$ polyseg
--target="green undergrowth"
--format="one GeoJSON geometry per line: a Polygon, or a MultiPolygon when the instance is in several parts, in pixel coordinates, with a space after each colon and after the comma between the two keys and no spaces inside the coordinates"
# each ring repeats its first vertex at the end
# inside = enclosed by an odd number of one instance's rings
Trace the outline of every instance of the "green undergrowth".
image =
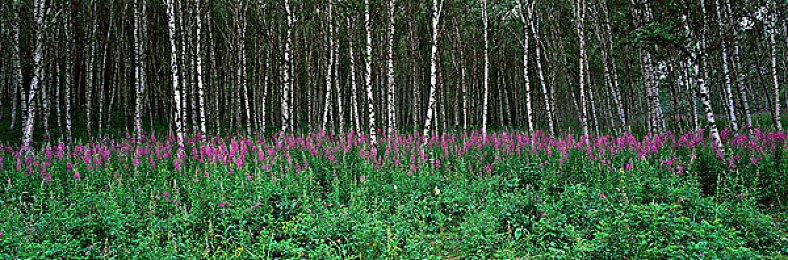
{"type": "Polygon", "coordinates": [[[619,159],[611,171],[575,154],[570,161],[534,163],[537,159],[524,154],[502,161],[490,170],[482,161],[449,160],[440,168],[425,166],[417,170],[381,169],[361,161],[351,161],[341,167],[331,167],[317,159],[306,159],[311,167],[287,174],[267,171],[257,164],[237,168],[213,164],[188,164],[178,173],[172,165],[153,168],[145,164],[136,169],[117,163],[112,167],[83,171],[78,181],[60,163],[52,166],[54,181],[50,185],[32,178],[13,179],[22,173],[6,169],[1,175],[5,183],[0,191],[0,258],[89,259],[112,257],[120,259],[269,259],[274,258],[347,259],[536,258],[579,259],[692,259],[703,258],[744,259],[782,257],[788,253],[783,207],[776,190],[784,184],[785,162],[767,162],[751,168],[727,169],[711,155],[701,153],[684,173],[667,172],[656,162],[626,158],[619,159]]]}

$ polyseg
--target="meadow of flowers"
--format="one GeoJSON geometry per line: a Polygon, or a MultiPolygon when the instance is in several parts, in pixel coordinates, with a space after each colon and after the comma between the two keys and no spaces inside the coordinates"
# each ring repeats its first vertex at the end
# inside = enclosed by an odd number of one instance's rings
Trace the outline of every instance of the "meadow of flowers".
{"type": "Polygon", "coordinates": [[[569,135],[553,138],[546,135],[502,132],[484,137],[477,132],[435,135],[425,142],[420,135],[395,135],[382,138],[374,145],[365,136],[354,133],[335,135],[322,133],[269,137],[191,137],[180,150],[175,138],[152,136],[97,140],[89,143],[57,144],[28,151],[0,145],[0,258],[59,258],[77,259],[110,258],[233,258],[237,259],[306,258],[378,259],[383,258],[429,259],[434,258],[636,258],[730,258],[783,257],[788,255],[788,242],[785,219],[788,196],[788,161],[787,132],[753,130],[752,135],[722,132],[725,148],[717,149],[703,131],[638,137],[628,134],[587,138],[569,135]]]}

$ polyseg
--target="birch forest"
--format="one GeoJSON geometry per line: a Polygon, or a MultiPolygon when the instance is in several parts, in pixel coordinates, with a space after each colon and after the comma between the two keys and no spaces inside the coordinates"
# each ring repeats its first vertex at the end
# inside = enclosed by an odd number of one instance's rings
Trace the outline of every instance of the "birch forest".
{"type": "Polygon", "coordinates": [[[372,139],[398,132],[421,131],[425,134],[463,130],[512,129],[550,133],[565,131],[596,135],[632,129],[654,133],[695,129],[740,131],[767,124],[782,130],[781,113],[785,108],[788,92],[779,88],[788,81],[786,52],[788,4],[778,0],[737,2],[730,0],[681,1],[592,0],[546,1],[520,0],[434,1],[359,0],[159,1],[149,0],[115,1],[8,0],[0,9],[0,70],[1,116],[6,139],[38,144],[59,140],[87,139],[122,133],[167,133],[181,136],[323,131],[367,133],[372,139]]]}
{"type": "Polygon", "coordinates": [[[0,259],[788,259],[788,83],[788,0],[0,0],[0,259]]]}

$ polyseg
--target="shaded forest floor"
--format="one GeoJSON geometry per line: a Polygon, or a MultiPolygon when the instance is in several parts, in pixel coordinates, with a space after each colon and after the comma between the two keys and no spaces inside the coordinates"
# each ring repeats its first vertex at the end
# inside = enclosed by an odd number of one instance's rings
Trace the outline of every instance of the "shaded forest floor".
{"type": "Polygon", "coordinates": [[[788,157],[785,132],[756,131],[753,136],[734,135],[729,131],[721,132],[727,148],[719,152],[703,132],[637,137],[627,134],[586,139],[571,136],[553,137],[501,132],[484,138],[477,133],[436,135],[423,144],[419,136],[407,135],[381,139],[375,146],[365,136],[332,136],[319,133],[275,139],[220,138],[188,139],[181,153],[173,138],[113,139],[67,146],[62,144],[24,154],[14,147],[0,146],[0,176],[4,182],[0,191],[0,256],[7,258],[242,258],[335,258],[358,259],[401,258],[597,258],[734,258],[781,257],[788,254],[786,223],[788,157]]]}

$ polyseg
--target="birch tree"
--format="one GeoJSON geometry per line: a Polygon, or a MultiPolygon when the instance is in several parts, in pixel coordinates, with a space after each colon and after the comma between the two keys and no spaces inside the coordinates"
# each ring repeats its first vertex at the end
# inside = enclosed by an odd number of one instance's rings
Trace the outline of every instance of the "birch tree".
{"type": "Polygon", "coordinates": [[[531,4],[526,0],[516,0],[516,4],[518,9],[521,22],[523,25],[523,57],[522,55],[524,83],[527,123],[529,131],[534,132],[533,112],[532,107],[530,85],[528,69],[529,41],[529,31],[530,23],[528,20],[532,18],[526,18],[526,14],[523,7],[528,8],[530,17],[531,4]]]}
{"type": "Polygon", "coordinates": [[[365,67],[365,78],[367,99],[368,111],[367,110],[369,133],[370,137],[373,144],[376,144],[377,139],[376,134],[375,116],[374,107],[374,96],[372,90],[373,85],[371,76],[372,72],[372,30],[370,20],[370,7],[369,0],[365,0],[365,7],[364,12],[365,18],[366,40],[365,67]]]}
{"type": "Polygon", "coordinates": [[[779,131],[782,131],[782,126],[780,112],[780,86],[777,71],[777,44],[776,40],[778,15],[777,10],[776,0],[769,0],[771,8],[769,18],[768,33],[770,49],[770,65],[774,96],[774,120],[776,127],[779,131]]]}
{"type": "Polygon", "coordinates": [[[739,41],[740,35],[738,20],[732,11],[730,0],[725,0],[726,9],[731,19],[729,25],[733,30],[733,61],[736,67],[736,86],[740,93],[740,99],[743,106],[747,128],[750,128],[750,132],[751,134],[752,122],[752,118],[749,100],[745,86],[744,80],[745,72],[742,67],[740,52],[740,45],[739,41]]]}
{"type": "Polygon", "coordinates": [[[350,44],[348,47],[348,51],[350,63],[351,91],[350,95],[351,103],[351,113],[353,120],[353,128],[357,133],[361,131],[360,120],[358,108],[358,103],[357,99],[358,93],[358,88],[356,74],[356,61],[354,53],[355,45],[353,39],[354,34],[352,34],[354,27],[351,22],[351,18],[347,18],[347,25],[348,37],[350,40],[350,44]]]}
{"type": "Polygon", "coordinates": [[[334,38],[333,31],[333,0],[328,0],[328,17],[327,21],[328,25],[328,46],[327,50],[329,52],[326,65],[327,72],[326,77],[326,89],[325,104],[323,109],[322,126],[322,130],[326,132],[326,127],[328,123],[328,117],[331,110],[331,98],[333,75],[334,62],[333,60],[334,56],[333,39],[334,38]]]}
{"type": "Polygon", "coordinates": [[[145,73],[144,68],[145,64],[144,43],[144,33],[146,4],[145,0],[135,0],[134,17],[134,27],[135,31],[134,36],[134,42],[136,58],[135,66],[134,70],[135,74],[135,87],[136,91],[135,104],[135,118],[134,123],[136,136],[141,139],[142,135],[142,122],[143,97],[145,86],[145,73]]]}
{"type": "Polygon", "coordinates": [[[726,104],[728,107],[729,119],[733,127],[734,131],[739,131],[738,121],[736,116],[735,109],[733,93],[731,87],[732,86],[728,60],[728,56],[727,45],[725,40],[725,27],[723,23],[724,16],[721,13],[721,6],[719,0],[715,0],[716,13],[717,17],[717,23],[719,32],[721,49],[722,55],[723,74],[725,82],[724,83],[726,95],[726,104]]]}
{"type": "Polygon", "coordinates": [[[395,23],[395,7],[396,9],[395,0],[389,0],[388,17],[389,15],[388,30],[388,55],[387,59],[388,67],[388,89],[387,93],[388,101],[387,99],[388,117],[388,127],[387,134],[391,134],[396,130],[397,126],[396,122],[395,91],[394,57],[394,49],[395,23]]]}
{"type": "Polygon", "coordinates": [[[171,58],[170,62],[171,76],[174,97],[175,111],[175,124],[176,136],[179,147],[179,151],[182,151],[184,147],[184,132],[182,108],[182,89],[179,81],[178,50],[176,36],[176,28],[175,24],[176,16],[176,0],[167,0],[166,4],[167,6],[168,29],[168,33],[170,44],[171,58]]]}
{"type": "Polygon", "coordinates": [[[488,110],[489,88],[489,53],[488,24],[487,9],[487,0],[481,0],[481,6],[483,30],[484,48],[484,60],[483,93],[482,116],[482,135],[486,141],[488,117],[488,110]]]}
{"type": "Polygon", "coordinates": [[[540,42],[540,37],[538,29],[539,24],[535,22],[534,15],[532,11],[533,7],[528,9],[529,11],[529,20],[531,33],[534,38],[535,42],[535,54],[536,58],[535,60],[537,68],[537,72],[539,79],[545,105],[545,109],[547,114],[548,123],[548,127],[551,137],[554,137],[556,133],[555,129],[554,116],[554,109],[552,105],[552,99],[548,91],[546,81],[543,70],[541,57],[542,49],[540,42]]]}
{"type": "Polygon", "coordinates": [[[197,7],[196,24],[196,64],[197,84],[198,96],[197,96],[199,108],[199,134],[203,136],[206,134],[206,118],[204,96],[204,78],[203,80],[204,75],[202,71],[202,57],[203,53],[202,42],[202,13],[203,7],[202,0],[196,0],[197,7]]]}
{"type": "Polygon", "coordinates": [[[579,88],[581,108],[580,119],[580,126],[584,135],[589,136],[588,125],[587,108],[585,94],[585,87],[587,71],[586,72],[585,60],[587,59],[586,52],[586,45],[584,33],[585,5],[585,0],[578,0],[575,12],[577,27],[577,31],[579,42],[579,53],[580,51],[579,60],[579,88]]]}
{"type": "Polygon", "coordinates": [[[26,119],[23,128],[22,150],[30,149],[35,125],[36,105],[36,95],[38,91],[44,83],[43,79],[41,62],[43,53],[43,39],[42,34],[45,29],[44,18],[45,7],[44,6],[44,0],[34,0],[33,3],[34,21],[33,26],[34,41],[33,60],[33,72],[28,97],[26,102],[29,103],[26,119]]]}
{"type": "Polygon", "coordinates": [[[702,103],[713,140],[718,148],[722,148],[722,143],[716,123],[714,113],[710,101],[709,92],[706,83],[706,79],[708,79],[708,67],[705,55],[707,54],[706,45],[706,38],[703,32],[705,29],[707,24],[705,0],[700,1],[702,11],[703,29],[699,34],[701,39],[696,45],[696,47],[693,53],[697,60],[701,62],[695,62],[694,70],[696,73],[697,83],[699,87],[699,97],[702,103]],[[703,68],[699,68],[699,63],[703,63],[703,68]],[[702,75],[700,74],[703,69],[702,75]]]}
{"type": "MultiPolygon", "coordinates": [[[[17,111],[17,105],[21,99],[22,106],[21,113],[27,113],[26,108],[26,98],[20,98],[20,94],[25,92],[25,88],[23,85],[23,75],[21,61],[21,54],[20,37],[22,24],[20,10],[21,9],[19,0],[14,0],[15,11],[17,20],[13,27],[13,37],[12,60],[14,84],[13,83],[12,108],[12,118],[10,128],[12,131],[15,127],[17,111]]],[[[26,116],[22,115],[23,121],[25,121],[26,116]]]]}
{"type": "Polygon", "coordinates": [[[292,64],[290,59],[292,40],[293,15],[290,6],[290,0],[283,0],[284,4],[287,22],[286,25],[286,37],[284,55],[284,71],[282,72],[283,76],[284,86],[281,99],[281,131],[283,134],[291,130],[289,125],[291,116],[290,115],[291,109],[289,105],[290,101],[291,89],[292,82],[290,76],[291,74],[292,64]]]}

